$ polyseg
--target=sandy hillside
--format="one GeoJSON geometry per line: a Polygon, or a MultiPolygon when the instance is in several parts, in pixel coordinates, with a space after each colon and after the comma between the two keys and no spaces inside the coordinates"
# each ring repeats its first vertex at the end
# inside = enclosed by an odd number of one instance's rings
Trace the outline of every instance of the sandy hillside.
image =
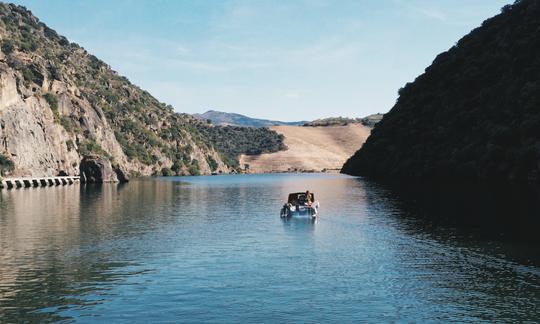
{"type": "Polygon", "coordinates": [[[339,170],[347,159],[355,153],[365,141],[370,133],[371,128],[358,124],[350,124],[346,126],[311,127],[293,126],[273,126],[272,129],[285,136],[285,140],[288,150],[274,153],[251,156],[242,155],[240,159],[241,165],[249,164],[249,172],[254,173],[259,173],[289,171],[300,170],[304,171],[339,170]]]}

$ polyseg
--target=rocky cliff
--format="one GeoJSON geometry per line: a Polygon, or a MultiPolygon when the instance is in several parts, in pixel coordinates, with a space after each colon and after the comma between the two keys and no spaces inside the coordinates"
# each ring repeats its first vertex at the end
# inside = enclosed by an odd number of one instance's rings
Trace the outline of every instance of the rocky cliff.
{"type": "Polygon", "coordinates": [[[485,21],[482,25],[463,38],[448,51],[439,55],[423,74],[400,90],[397,103],[375,128],[362,148],[344,164],[342,171],[349,174],[366,176],[383,180],[423,179],[540,181],[540,0],[523,0],[503,8],[502,13],[485,21]]]}
{"type": "MultiPolygon", "coordinates": [[[[229,172],[237,166],[236,154],[246,151],[245,143],[239,148],[236,141],[227,139],[227,130],[209,125],[186,114],[175,113],[172,107],[159,102],[147,92],[134,85],[77,44],[71,43],[41,22],[23,7],[0,3],[0,161],[11,163],[12,167],[0,166],[0,170],[11,170],[12,175],[55,175],[63,171],[68,174],[78,174],[80,163],[85,156],[96,155],[106,158],[116,167],[132,175],[177,174],[208,174],[214,172],[229,172]],[[231,151],[218,150],[219,145],[231,151]]],[[[280,140],[277,134],[266,129],[256,130],[258,138],[280,140]]],[[[268,150],[281,150],[282,143],[268,150]]],[[[241,128],[234,131],[236,135],[245,131],[241,128]]]]}

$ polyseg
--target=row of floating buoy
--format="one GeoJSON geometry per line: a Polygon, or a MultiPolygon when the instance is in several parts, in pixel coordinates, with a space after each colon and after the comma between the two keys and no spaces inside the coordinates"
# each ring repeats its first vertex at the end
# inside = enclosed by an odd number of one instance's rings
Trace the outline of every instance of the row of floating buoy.
{"type": "Polygon", "coordinates": [[[61,186],[59,185],[69,185],[80,182],[80,176],[58,176],[56,177],[30,177],[14,178],[10,178],[2,179],[1,183],[1,187],[5,189],[27,188],[34,187],[61,186]]]}

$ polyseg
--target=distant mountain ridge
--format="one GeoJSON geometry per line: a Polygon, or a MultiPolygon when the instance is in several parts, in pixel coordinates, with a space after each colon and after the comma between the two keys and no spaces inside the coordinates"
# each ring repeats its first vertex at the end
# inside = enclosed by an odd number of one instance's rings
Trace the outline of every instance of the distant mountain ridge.
{"type": "Polygon", "coordinates": [[[255,127],[265,127],[285,125],[292,126],[296,126],[301,125],[305,123],[305,121],[291,122],[287,122],[271,120],[253,118],[243,115],[235,113],[230,113],[212,110],[210,110],[202,114],[192,114],[195,118],[203,120],[210,120],[212,124],[225,126],[226,125],[234,126],[255,127]]]}
{"type": "Polygon", "coordinates": [[[350,124],[358,123],[369,127],[373,127],[382,119],[383,115],[379,113],[370,115],[363,118],[330,117],[309,121],[300,121],[288,122],[272,120],[252,118],[247,116],[235,113],[230,113],[212,110],[210,110],[202,114],[193,114],[193,117],[202,120],[210,120],[211,124],[215,125],[226,126],[261,127],[282,126],[310,126],[314,127],[321,126],[344,126],[350,124]]]}

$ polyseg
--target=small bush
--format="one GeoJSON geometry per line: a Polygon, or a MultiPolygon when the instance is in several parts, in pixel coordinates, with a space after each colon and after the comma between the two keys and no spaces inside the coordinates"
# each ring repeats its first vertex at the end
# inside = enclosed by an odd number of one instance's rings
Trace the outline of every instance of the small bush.
{"type": "Polygon", "coordinates": [[[112,157],[93,139],[85,139],[79,146],[79,154],[83,156],[86,156],[94,154],[110,159],[112,157]]]}
{"type": "Polygon", "coordinates": [[[58,113],[58,100],[54,94],[50,93],[47,93],[43,95],[43,97],[47,102],[53,112],[56,114],[58,113]]]}
{"type": "Polygon", "coordinates": [[[11,54],[14,50],[14,46],[12,42],[9,40],[3,40],[0,46],[3,53],[7,55],[11,54]]]}
{"type": "Polygon", "coordinates": [[[183,165],[181,161],[177,160],[173,163],[171,169],[176,175],[180,175],[181,171],[183,165]]]}
{"type": "Polygon", "coordinates": [[[31,82],[33,82],[37,84],[41,84],[42,83],[44,78],[42,74],[38,71],[38,68],[32,65],[30,66],[24,66],[21,70],[24,79],[24,83],[27,87],[29,86],[31,82]]]}
{"type": "Polygon", "coordinates": [[[59,120],[60,123],[64,128],[67,132],[72,133],[76,128],[71,118],[65,116],[61,116],[59,120]]]}
{"type": "Polygon", "coordinates": [[[189,175],[190,174],[194,176],[197,176],[201,174],[200,171],[200,169],[198,161],[195,158],[192,162],[192,163],[188,168],[189,175]]]}
{"type": "Polygon", "coordinates": [[[70,138],[70,140],[66,141],[66,145],[69,152],[71,152],[74,148],[75,147],[73,142],[70,138]]]}
{"type": "Polygon", "coordinates": [[[211,156],[207,156],[207,162],[211,170],[212,171],[216,171],[218,167],[218,164],[215,159],[211,156]]]}
{"type": "Polygon", "coordinates": [[[25,52],[30,53],[28,52],[33,52],[37,50],[38,46],[36,42],[32,40],[28,40],[20,43],[20,49],[25,52]]]}
{"type": "Polygon", "coordinates": [[[161,172],[162,176],[173,176],[175,175],[173,171],[171,169],[167,168],[162,168],[161,172]]]}

